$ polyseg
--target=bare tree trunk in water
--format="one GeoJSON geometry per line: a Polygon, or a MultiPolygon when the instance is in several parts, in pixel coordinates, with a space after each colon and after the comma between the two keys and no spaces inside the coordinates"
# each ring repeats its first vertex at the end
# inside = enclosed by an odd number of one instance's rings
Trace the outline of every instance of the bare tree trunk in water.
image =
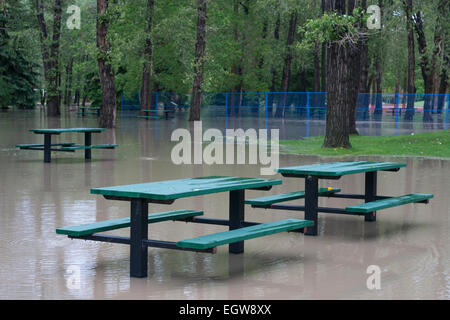
{"type": "Polygon", "coordinates": [[[99,73],[102,90],[102,105],[100,110],[99,123],[99,127],[110,128],[115,128],[116,112],[116,93],[114,80],[115,78],[109,57],[110,45],[107,37],[109,22],[107,18],[108,0],[97,0],[97,47],[99,51],[98,56],[99,73]]]}
{"type": "Polygon", "coordinates": [[[433,97],[433,80],[434,70],[433,66],[428,59],[426,52],[427,50],[427,44],[425,35],[424,31],[423,18],[422,12],[418,11],[415,15],[415,29],[418,36],[417,40],[418,42],[418,48],[420,56],[420,60],[419,64],[421,68],[422,75],[424,82],[425,92],[423,114],[423,122],[429,122],[433,120],[432,117],[431,112],[433,97]]]}
{"type": "Polygon", "coordinates": [[[407,41],[408,53],[408,85],[407,92],[408,96],[407,101],[407,108],[405,114],[404,119],[409,121],[413,119],[415,111],[414,108],[415,95],[416,91],[415,84],[415,56],[414,37],[413,22],[412,18],[413,4],[413,0],[403,0],[406,18],[407,41]]]}
{"type": "MultiPolygon", "coordinates": [[[[370,93],[369,70],[369,64],[368,41],[368,37],[363,37],[359,40],[358,44],[360,52],[360,74],[359,97],[357,107],[356,114],[355,112],[356,119],[368,120],[369,114],[370,93]]],[[[367,0],[363,0],[361,4],[362,7],[365,11],[367,7],[367,0]]],[[[367,29],[363,26],[363,30],[367,29]]]]}
{"type": "MultiPolygon", "coordinates": [[[[350,85],[349,89],[350,93],[351,111],[349,121],[349,134],[359,134],[356,128],[356,119],[358,104],[358,98],[360,90],[361,78],[361,56],[363,48],[363,40],[359,39],[357,44],[354,46],[349,46],[350,72],[351,74],[349,86],[350,85]]],[[[348,0],[348,15],[353,15],[353,9],[359,6],[358,2],[355,0],[348,0]]],[[[363,28],[362,23],[359,23],[359,29],[362,30],[363,28]]],[[[364,9],[366,7],[361,7],[364,9]]]]}
{"type": "Polygon", "coordinates": [[[195,50],[194,78],[192,103],[190,113],[189,121],[196,121],[200,120],[200,114],[202,102],[202,95],[203,73],[205,60],[206,38],[206,15],[207,7],[206,0],[197,0],[197,40],[195,50]]]}
{"type": "MultiPolygon", "coordinates": [[[[274,66],[273,68],[272,66],[272,81],[270,91],[271,89],[271,93],[268,98],[268,116],[271,117],[273,116],[273,112],[274,92],[276,91],[277,83],[277,71],[274,66]]],[[[280,29],[280,25],[281,21],[280,12],[277,12],[277,18],[275,24],[274,32],[273,34],[275,40],[277,44],[280,37],[279,31],[280,29]]]]}
{"type": "MultiPolygon", "coordinates": [[[[336,148],[340,147],[347,148],[351,148],[349,133],[350,102],[349,83],[350,74],[349,61],[349,51],[347,46],[333,42],[328,45],[328,71],[327,75],[328,89],[328,99],[326,123],[326,131],[323,148],[336,148]]],[[[337,10],[338,14],[345,14],[345,0],[335,0],[332,4],[330,10],[337,10]]]]}
{"type": "MultiPolygon", "coordinates": [[[[151,33],[152,29],[152,20],[153,16],[154,0],[147,0],[146,23],[146,37],[144,51],[144,59],[142,81],[142,86],[141,93],[142,91],[140,110],[141,108],[141,115],[145,114],[142,110],[151,109],[152,103],[152,83],[151,79],[152,75],[152,60],[153,53],[151,33]]],[[[158,109],[158,106],[155,107],[158,109]]]]}
{"type": "Polygon", "coordinates": [[[316,112],[312,110],[318,110],[314,108],[316,108],[320,107],[320,95],[317,93],[320,92],[320,71],[319,50],[319,44],[320,43],[316,42],[314,48],[314,91],[313,96],[312,103],[311,116],[314,116],[316,112]]]}
{"type": "Polygon", "coordinates": [[[286,56],[285,54],[283,73],[281,85],[281,90],[282,94],[281,99],[280,106],[277,108],[275,116],[278,117],[284,117],[287,104],[287,91],[289,91],[289,87],[291,74],[291,65],[293,57],[292,51],[291,47],[294,41],[296,30],[298,14],[297,10],[294,10],[291,14],[290,19],[288,36],[286,46],[286,56]]]}
{"type": "Polygon", "coordinates": [[[73,74],[72,76],[73,64],[73,57],[70,57],[66,70],[66,86],[65,99],[65,103],[67,107],[70,107],[72,102],[72,82],[73,74]]]}
{"type": "Polygon", "coordinates": [[[53,23],[53,29],[52,42],[50,48],[50,54],[48,64],[48,70],[47,107],[47,114],[50,116],[56,116],[60,115],[60,99],[59,76],[59,45],[61,30],[61,25],[62,9],[61,0],[55,0],[54,8],[53,23]]]}

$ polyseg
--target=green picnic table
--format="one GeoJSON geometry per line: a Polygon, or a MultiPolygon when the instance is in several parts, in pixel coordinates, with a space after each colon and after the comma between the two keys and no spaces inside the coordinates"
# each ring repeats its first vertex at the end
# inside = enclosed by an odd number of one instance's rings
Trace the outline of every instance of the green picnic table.
{"type": "Polygon", "coordinates": [[[164,110],[159,110],[153,109],[155,110],[140,110],[140,112],[142,112],[146,114],[147,115],[139,115],[136,117],[140,118],[147,119],[162,119],[163,117],[167,120],[169,119],[169,115],[172,114],[172,116],[175,112],[175,110],[170,110],[162,109],[164,110]],[[159,116],[158,113],[160,113],[160,112],[164,114],[164,116],[159,116]]]}
{"type": "Polygon", "coordinates": [[[119,145],[113,144],[92,145],[92,139],[91,137],[92,133],[100,133],[106,129],[101,128],[59,128],[55,129],[31,129],[30,131],[36,134],[44,134],[44,144],[19,144],[15,146],[24,150],[37,150],[44,151],[44,162],[48,163],[51,162],[51,151],[60,152],[73,152],[80,149],[85,150],[85,160],[91,160],[91,149],[113,149],[119,145]],[[75,143],[69,142],[53,144],[51,143],[52,135],[59,135],[63,133],[84,133],[85,137],[85,145],[76,145],[75,143]]]}
{"type": "Polygon", "coordinates": [[[261,223],[245,221],[244,207],[245,189],[270,190],[272,186],[281,184],[281,180],[271,180],[256,178],[234,177],[213,177],[193,178],[126,185],[91,189],[92,194],[103,195],[107,200],[130,201],[130,217],[106,221],[95,222],[85,225],[66,227],[55,230],[59,234],[63,234],[72,238],[126,244],[130,245],[130,277],[147,277],[148,247],[155,247],[171,249],[215,253],[217,246],[229,244],[229,252],[235,254],[244,253],[244,240],[251,239],[271,234],[287,231],[299,231],[312,226],[314,222],[295,219],[287,219],[266,223],[261,223]],[[148,204],[153,203],[170,205],[177,199],[218,193],[229,192],[228,219],[221,219],[201,217],[204,212],[195,210],[178,210],[148,214],[148,204]],[[229,230],[224,232],[212,234],[174,242],[148,239],[148,224],[170,220],[228,226],[229,230]],[[123,237],[97,234],[101,232],[130,227],[130,237],[123,237]]]}
{"type": "Polygon", "coordinates": [[[382,171],[396,172],[407,165],[402,163],[363,161],[348,161],[342,162],[323,163],[308,165],[280,168],[275,170],[284,177],[301,178],[305,178],[305,190],[283,194],[269,196],[246,200],[246,204],[259,208],[285,210],[304,211],[306,220],[314,221],[314,226],[307,229],[306,235],[317,235],[318,231],[318,212],[338,214],[361,215],[365,217],[365,221],[376,221],[376,211],[410,203],[428,203],[429,199],[433,198],[433,194],[427,194],[415,193],[396,197],[390,196],[382,196],[377,194],[377,172],[382,171]],[[319,188],[319,179],[328,179],[337,180],[346,175],[361,173],[365,174],[365,188],[363,194],[346,194],[340,193],[341,189],[337,188],[319,188]],[[352,199],[361,199],[365,201],[364,203],[343,208],[318,207],[318,198],[321,196],[352,199]],[[280,203],[297,199],[305,199],[305,205],[303,206],[281,204],[280,203]]]}
{"type": "Polygon", "coordinates": [[[79,109],[80,111],[76,113],[79,114],[82,116],[84,116],[88,114],[94,114],[98,116],[100,113],[101,108],[100,107],[86,106],[80,106],[79,109]]]}

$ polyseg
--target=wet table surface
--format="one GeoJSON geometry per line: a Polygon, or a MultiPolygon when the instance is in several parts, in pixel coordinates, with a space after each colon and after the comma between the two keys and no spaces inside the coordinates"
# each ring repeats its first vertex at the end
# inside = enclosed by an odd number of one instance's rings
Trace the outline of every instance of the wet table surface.
{"type": "Polygon", "coordinates": [[[308,175],[322,177],[338,177],[345,175],[368,172],[383,171],[396,171],[401,168],[406,166],[406,164],[400,163],[365,161],[348,161],[346,162],[341,162],[323,163],[308,165],[279,168],[276,171],[283,175],[287,175],[304,176],[308,175]]]}
{"type": "Polygon", "coordinates": [[[228,191],[247,189],[267,189],[275,185],[279,185],[283,182],[280,180],[272,180],[256,178],[234,177],[223,177],[211,176],[209,177],[193,178],[153,182],[137,184],[91,189],[91,194],[100,194],[105,196],[127,198],[158,200],[171,200],[181,198],[228,191]]]}

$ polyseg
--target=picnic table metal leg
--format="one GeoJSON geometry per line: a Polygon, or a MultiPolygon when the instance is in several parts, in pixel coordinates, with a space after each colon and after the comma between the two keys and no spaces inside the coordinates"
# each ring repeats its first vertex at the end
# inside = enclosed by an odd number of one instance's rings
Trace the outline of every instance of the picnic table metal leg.
{"type": "MultiPolygon", "coordinates": [[[[230,220],[229,229],[230,231],[235,229],[242,228],[245,220],[245,210],[244,212],[245,204],[245,190],[236,190],[230,191],[229,202],[229,222],[230,220]]],[[[239,254],[244,252],[244,241],[241,241],[229,244],[229,253],[239,254]]]]}
{"type": "Polygon", "coordinates": [[[318,233],[318,178],[313,176],[307,176],[305,179],[305,220],[309,220],[314,221],[314,226],[306,228],[305,235],[309,235],[316,236],[318,233]]]}
{"type": "MultiPolygon", "coordinates": [[[[376,171],[374,172],[366,172],[365,177],[365,198],[364,198],[366,203],[369,202],[374,201],[376,200],[377,192],[377,173],[376,171]]],[[[365,221],[376,221],[376,211],[375,211],[365,215],[365,221]]]]}
{"type": "Polygon", "coordinates": [[[148,248],[143,244],[143,240],[148,240],[148,226],[147,222],[148,210],[148,205],[147,201],[140,199],[133,199],[131,202],[131,210],[130,241],[130,277],[147,277],[148,261],[148,248]]]}
{"type": "MultiPolygon", "coordinates": [[[[85,146],[91,146],[92,142],[91,141],[91,132],[85,132],[85,146]]],[[[91,150],[92,149],[89,148],[85,149],[85,158],[86,160],[90,160],[91,158],[91,150]]]]}
{"type": "Polygon", "coordinates": [[[51,134],[44,134],[44,162],[46,163],[50,163],[51,161],[51,134]]]}

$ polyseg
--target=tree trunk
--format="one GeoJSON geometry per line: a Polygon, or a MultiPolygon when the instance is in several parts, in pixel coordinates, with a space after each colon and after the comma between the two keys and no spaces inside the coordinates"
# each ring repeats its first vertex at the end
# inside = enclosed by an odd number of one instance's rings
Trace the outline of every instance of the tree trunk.
{"type": "Polygon", "coordinates": [[[288,36],[286,46],[286,53],[285,55],[283,72],[281,84],[281,90],[282,94],[281,99],[280,106],[277,108],[275,116],[278,117],[285,117],[285,111],[287,107],[287,92],[289,91],[289,87],[291,74],[291,65],[293,57],[292,50],[292,46],[294,41],[296,30],[298,14],[296,9],[291,13],[290,18],[288,36]]]}
{"type": "MultiPolygon", "coordinates": [[[[140,109],[141,107],[141,114],[143,115],[142,110],[151,109],[152,105],[152,80],[151,80],[153,72],[153,58],[152,35],[151,36],[152,28],[152,20],[153,16],[154,0],[147,0],[146,21],[146,36],[144,50],[144,59],[142,81],[142,87],[141,92],[142,92],[140,109]]],[[[158,109],[158,106],[155,107],[158,109]]]]}
{"type": "MultiPolygon", "coordinates": [[[[359,134],[356,128],[356,117],[358,105],[358,97],[360,88],[361,76],[361,61],[362,43],[362,39],[359,39],[356,46],[349,45],[349,55],[350,63],[349,61],[350,68],[349,72],[351,73],[349,84],[350,88],[349,89],[350,96],[349,98],[351,103],[350,107],[349,130],[349,134],[359,134]]],[[[348,15],[353,15],[353,9],[359,5],[355,0],[348,0],[348,15]]],[[[359,25],[359,30],[363,29],[361,22],[359,25]]]]}
{"type": "Polygon", "coordinates": [[[48,39],[47,27],[45,22],[44,13],[44,0],[35,0],[36,11],[36,15],[39,28],[40,31],[39,34],[41,46],[43,64],[44,74],[44,79],[47,84],[48,78],[48,70],[49,56],[48,39]]]}
{"type": "Polygon", "coordinates": [[[207,7],[206,0],[197,0],[197,40],[195,48],[194,76],[192,105],[191,106],[189,121],[196,121],[200,120],[200,114],[202,103],[202,93],[203,75],[205,60],[206,38],[206,15],[207,7]]]}
{"type": "MultiPolygon", "coordinates": [[[[326,84],[327,82],[326,76],[327,72],[327,56],[326,52],[327,48],[326,43],[322,43],[321,54],[321,92],[326,92],[327,88],[326,84]]],[[[325,11],[326,1],[322,0],[321,7],[322,11],[322,15],[325,11]]]]}
{"type": "MultiPolygon", "coordinates": [[[[351,75],[349,72],[349,51],[347,46],[334,42],[329,44],[328,49],[328,71],[327,75],[328,89],[328,99],[326,123],[326,130],[323,148],[336,148],[340,147],[347,148],[351,148],[349,137],[349,126],[350,106],[349,79],[351,75]]],[[[337,10],[338,14],[345,14],[345,0],[335,0],[331,5],[330,10],[337,10]]]]}
{"type": "Polygon", "coordinates": [[[414,35],[412,15],[413,9],[413,0],[403,0],[403,2],[406,18],[407,41],[408,53],[408,85],[407,92],[408,96],[407,101],[407,107],[404,119],[410,121],[413,119],[415,111],[414,108],[415,95],[416,91],[415,84],[415,54],[414,35]]]}
{"type": "Polygon", "coordinates": [[[423,121],[428,122],[432,121],[432,105],[434,89],[433,90],[434,67],[430,62],[427,55],[427,43],[424,31],[423,17],[422,12],[418,11],[415,16],[415,28],[418,38],[417,37],[418,45],[418,50],[420,55],[420,59],[419,64],[421,68],[421,71],[424,82],[425,92],[425,97],[423,113],[423,121]]]}
{"type": "MultiPolygon", "coordinates": [[[[277,71],[273,66],[272,69],[272,74],[271,89],[270,87],[271,93],[268,98],[268,116],[271,117],[273,116],[273,112],[274,92],[276,91],[277,85],[277,71]]],[[[275,41],[275,43],[277,43],[280,37],[279,31],[280,29],[281,18],[279,12],[277,12],[277,18],[275,24],[274,32],[273,34],[275,41]]]]}
{"type": "MultiPolygon", "coordinates": [[[[235,63],[233,64],[231,72],[234,77],[234,81],[235,83],[231,91],[229,103],[229,111],[228,109],[230,115],[238,115],[240,107],[239,102],[239,98],[240,94],[239,94],[242,90],[242,73],[243,73],[241,61],[237,62],[237,57],[235,63]]],[[[236,43],[240,42],[239,41],[239,33],[238,24],[234,22],[233,31],[233,38],[236,43]]],[[[239,0],[233,0],[233,10],[235,17],[239,16],[239,0]]],[[[242,60],[242,53],[240,59],[238,60],[242,60]]]]}
{"type": "Polygon", "coordinates": [[[109,24],[107,13],[109,1],[107,0],[97,0],[97,38],[98,58],[99,74],[102,90],[102,105],[100,111],[99,122],[99,126],[105,128],[115,128],[116,112],[116,93],[114,80],[115,78],[110,59],[110,45],[107,36],[109,24]]]}
{"type": "MultiPolygon", "coordinates": [[[[60,115],[60,89],[59,85],[60,81],[59,62],[59,43],[60,41],[61,27],[62,9],[61,0],[55,0],[54,6],[53,21],[53,31],[52,40],[50,48],[50,54],[47,61],[47,79],[48,77],[47,86],[47,114],[50,116],[56,116],[60,115]]],[[[43,10],[43,5],[41,2],[40,6],[43,10]]],[[[41,20],[41,17],[37,18],[41,20]]]]}
{"type": "Polygon", "coordinates": [[[65,103],[69,108],[72,102],[72,79],[73,61],[73,57],[70,57],[68,64],[66,68],[66,82],[65,99],[65,103]]]}

